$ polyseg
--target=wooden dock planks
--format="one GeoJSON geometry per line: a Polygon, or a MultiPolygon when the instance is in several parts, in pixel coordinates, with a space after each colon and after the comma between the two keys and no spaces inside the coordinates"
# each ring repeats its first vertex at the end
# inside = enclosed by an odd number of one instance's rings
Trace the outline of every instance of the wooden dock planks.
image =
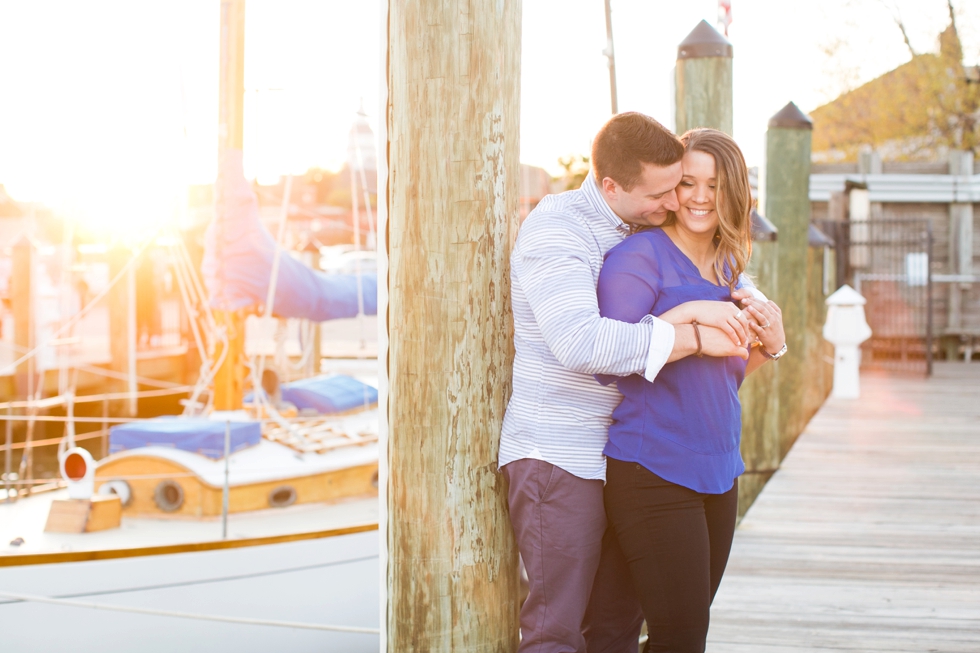
{"type": "Polygon", "coordinates": [[[824,651],[930,651],[975,653],[980,650],[980,365],[937,364],[935,376],[929,380],[871,375],[862,376],[862,398],[854,401],[829,400],[807,428],[739,526],[727,573],[714,603],[707,650],[713,653],[793,653],[824,651]]]}

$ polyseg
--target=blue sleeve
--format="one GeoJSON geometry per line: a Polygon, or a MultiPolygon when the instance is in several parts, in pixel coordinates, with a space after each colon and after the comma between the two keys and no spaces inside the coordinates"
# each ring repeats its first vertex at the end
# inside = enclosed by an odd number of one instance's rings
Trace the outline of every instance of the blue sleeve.
{"type": "MultiPolygon", "coordinates": [[[[601,269],[597,287],[597,293],[600,315],[606,318],[629,323],[638,323],[645,316],[651,314],[662,285],[662,279],[653,241],[643,234],[636,234],[610,250],[601,269]]],[[[611,384],[618,377],[607,375],[596,375],[596,379],[605,386],[611,384]]]]}

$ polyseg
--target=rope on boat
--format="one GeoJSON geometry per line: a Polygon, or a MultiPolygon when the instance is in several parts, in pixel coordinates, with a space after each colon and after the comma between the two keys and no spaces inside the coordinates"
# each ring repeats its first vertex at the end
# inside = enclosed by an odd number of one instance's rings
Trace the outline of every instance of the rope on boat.
{"type": "MultiPolygon", "coordinates": [[[[46,409],[64,406],[68,401],[67,394],[53,397],[36,400],[25,400],[4,402],[0,403],[0,410],[10,408],[29,408],[46,409]]],[[[116,392],[77,396],[72,397],[73,404],[91,403],[106,400],[128,399],[133,394],[128,392],[116,392]]],[[[164,389],[139,391],[135,394],[139,398],[147,398],[167,396],[177,394],[185,394],[190,392],[194,386],[184,385],[164,389]]]]}
{"type": "Polygon", "coordinates": [[[129,613],[229,623],[311,630],[380,635],[380,629],[376,628],[331,625],[236,617],[182,612],[80,601],[0,591],[0,597],[4,597],[29,602],[129,613]]]}
{"type": "MultiPolygon", "coordinates": [[[[378,560],[378,554],[374,554],[353,558],[306,565],[216,577],[200,578],[175,582],[123,587],[115,587],[101,590],[59,595],[50,598],[67,599],[91,598],[96,596],[121,594],[206,585],[290,574],[308,571],[319,570],[346,565],[378,560]]],[[[11,600],[9,601],[0,601],[0,605],[19,603],[23,601],[11,600]]]]}
{"type": "MultiPolygon", "coordinates": [[[[63,437],[59,437],[40,440],[33,440],[29,445],[33,447],[39,447],[59,444],[66,439],[63,437]]],[[[79,441],[103,437],[105,433],[104,429],[96,431],[75,435],[73,440],[79,441]]],[[[27,447],[29,443],[25,442],[10,443],[9,449],[14,450],[23,449],[27,447]]],[[[4,445],[1,449],[6,450],[8,446],[4,445]]]]}

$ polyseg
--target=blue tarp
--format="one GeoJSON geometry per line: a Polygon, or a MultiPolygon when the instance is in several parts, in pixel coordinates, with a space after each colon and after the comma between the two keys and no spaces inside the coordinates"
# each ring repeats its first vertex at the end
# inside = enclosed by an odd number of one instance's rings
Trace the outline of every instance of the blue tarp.
{"type": "MultiPolygon", "coordinates": [[[[281,386],[282,401],[291,403],[299,410],[312,409],[321,414],[337,414],[365,406],[376,404],[378,400],[378,389],[345,375],[324,375],[287,383],[281,386]]],[[[254,401],[251,393],[244,398],[246,402],[254,401]]]]}
{"type": "MultiPolygon", "coordinates": [[[[109,441],[111,453],[148,446],[164,446],[200,454],[213,459],[223,458],[226,422],[195,418],[184,418],[164,418],[124,424],[112,427],[110,431],[109,441]]],[[[261,424],[257,420],[246,422],[230,422],[230,450],[234,452],[247,447],[257,445],[261,438],[261,424]]]]}
{"type": "MultiPolygon", "coordinates": [[[[276,249],[274,239],[260,221],[258,202],[243,173],[241,151],[233,150],[223,155],[215,188],[216,200],[215,218],[207,228],[202,273],[213,307],[231,311],[265,304],[276,249]]],[[[322,321],[356,316],[358,312],[357,275],[329,275],[315,271],[282,251],[273,304],[273,315],[322,321]]],[[[377,314],[377,273],[360,275],[364,314],[377,314]]]]}

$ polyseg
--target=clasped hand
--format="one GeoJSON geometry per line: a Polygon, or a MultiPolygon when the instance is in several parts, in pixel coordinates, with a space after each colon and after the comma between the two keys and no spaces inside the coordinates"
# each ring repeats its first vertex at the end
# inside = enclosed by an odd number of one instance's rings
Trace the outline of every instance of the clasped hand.
{"type": "Polygon", "coordinates": [[[748,344],[758,341],[770,354],[779,351],[785,342],[781,311],[775,303],[754,298],[748,291],[739,289],[732,294],[734,300],[741,302],[741,309],[733,303],[725,301],[700,300],[688,302],[672,309],[659,317],[675,325],[698,322],[703,354],[715,357],[738,356],[744,359],[748,357],[748,344]]]}

